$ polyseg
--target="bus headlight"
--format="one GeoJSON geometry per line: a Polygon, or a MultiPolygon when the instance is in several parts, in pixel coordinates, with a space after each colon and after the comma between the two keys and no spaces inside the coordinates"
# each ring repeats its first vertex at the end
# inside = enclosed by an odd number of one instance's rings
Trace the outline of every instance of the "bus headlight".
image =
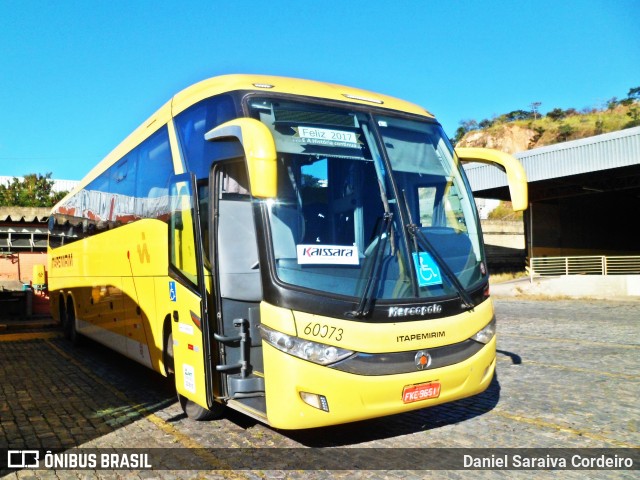
{"type": "Polygon", "coordinates": [[[265,341],[279,350],[305,360],[322,365],[328,365],[339,361],[352,355],[353,351],[300,338],[295,336],[291,336],[262,325],[260,325],[261,336],[265,341]]]}
{"type": "Polygon", "coordinates": [[[496,330],[496,321],[495,316],[488,325],[487,325],[481,330],[471,337],[471,339],[481,343],[486,344],[495,336],[496,330]]]}

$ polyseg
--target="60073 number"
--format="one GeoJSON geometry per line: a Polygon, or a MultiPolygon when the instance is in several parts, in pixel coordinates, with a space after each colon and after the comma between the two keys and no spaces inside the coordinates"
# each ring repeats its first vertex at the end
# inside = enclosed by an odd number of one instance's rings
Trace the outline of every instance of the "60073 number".
{"type": "Polygon", "coordinates": [[[303,330],[305,335],[309,335],[326,339],[332,339],[336,341],[341,341],[343,337],[343,329],[327,325],[316,323],[308,323],[303,330]]]}

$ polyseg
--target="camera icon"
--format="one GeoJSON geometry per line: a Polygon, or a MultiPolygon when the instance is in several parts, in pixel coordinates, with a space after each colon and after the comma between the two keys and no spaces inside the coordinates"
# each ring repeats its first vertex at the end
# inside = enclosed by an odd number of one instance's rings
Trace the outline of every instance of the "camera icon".
{"type": "Polygon", "coordinates": [[[39,460],[40,452],[37,450],[8,450],[7,457],[7,468],[39,468],[39,460]]]}

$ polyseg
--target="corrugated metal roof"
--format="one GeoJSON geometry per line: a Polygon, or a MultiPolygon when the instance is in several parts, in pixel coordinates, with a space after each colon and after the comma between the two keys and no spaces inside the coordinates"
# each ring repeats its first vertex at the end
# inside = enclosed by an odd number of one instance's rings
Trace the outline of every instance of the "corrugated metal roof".
{"type": "MultiPolygon", "coordinates": [[[[522,162],[529,182],[562,177],[640,164],[640,126],[628,129],[538,148],[522,152],[518,152],[514,156],[522,162]]],[[[466,172],[473,191],[478,191],[507,186],[506,174],[498,169],[489,165],[471,163],[464,166],[466,172]]]]}
{"type": "Polygon", "coordinates": [[[0,207],[0,222],[11,222],[15,223],[19,222],[26,223],[46,223],[48,220],[50,212],[50,208],[30,207],[0,207]]]}

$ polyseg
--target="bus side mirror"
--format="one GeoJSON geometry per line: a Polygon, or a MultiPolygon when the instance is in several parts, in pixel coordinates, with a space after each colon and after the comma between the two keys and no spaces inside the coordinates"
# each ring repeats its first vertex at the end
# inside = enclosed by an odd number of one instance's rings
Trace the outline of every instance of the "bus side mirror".
{"type": "Polygon", "coordinates": [[[515,211],[522,211],[527,209],[528,205],[528,190],[526,174],[522,165],[516,158],[509,154],[497,150],[484,148],[457,148],[455,150],[459,160],[463,162],[476,162],[493,165],[506,172],[513,209],[515,211]]]}
{"type": "Polygon", "coordinates": [[[265,198],[274,198],[277,194],[277,169],[275,141],[267,126],[257,120],[250,118],[238,118],[219,125],[205,134],[205,139],[209,141],[219,141],[235,138],[242,144],[247,163],[251,194],[256,197],[265,198]]]}

